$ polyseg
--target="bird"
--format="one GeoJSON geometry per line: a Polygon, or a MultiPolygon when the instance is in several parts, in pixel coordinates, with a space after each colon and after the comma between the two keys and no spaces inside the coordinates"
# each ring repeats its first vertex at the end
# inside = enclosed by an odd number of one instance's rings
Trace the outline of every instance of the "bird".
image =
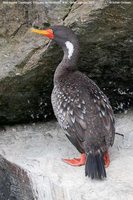
{"type": "Polygon", "coordinates": [[[86,75],[78,70],[78,60],[80,51],[80,47],[78,37],[73,30],[68,27],[61,25],[54,25],[45,29],[41,29],[32,28],[32,32],[39,34],[53,40],[63,49],[64,55],[62,60],[57,67],[55,71],[53,80],[54,86],[51,96],[51,100],[54,112],[55,115],[59,124],[64,131],[67,137],[73,145],[74,145],[81,155],[79,158],[63,159],[64,162],[70,165],[75,166],[80,166],[85,165],[85,175],[93,179],[104,179],[107,177],[105,168],[109,166],[110,162],[110,157],[108,151],[109,147],[113,145],[115,136],[115,123],[113,110],[107,97],[101,90],[93,80],[92,80],[86,75]]]}

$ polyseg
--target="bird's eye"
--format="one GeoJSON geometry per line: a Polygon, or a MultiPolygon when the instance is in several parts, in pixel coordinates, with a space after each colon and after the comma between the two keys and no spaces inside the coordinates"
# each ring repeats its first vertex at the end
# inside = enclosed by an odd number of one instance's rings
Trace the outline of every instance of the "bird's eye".
{"type": "Polygon", "coordinates": [[[46,22],[45,22],[42,24],[44,29],[48,28],[49,26],[50,28],[50,23],[46,22]]]}

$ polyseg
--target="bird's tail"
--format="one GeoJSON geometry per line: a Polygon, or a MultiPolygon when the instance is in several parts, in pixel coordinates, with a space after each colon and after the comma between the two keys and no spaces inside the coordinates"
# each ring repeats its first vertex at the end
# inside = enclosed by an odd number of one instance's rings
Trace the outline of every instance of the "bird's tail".
{"type": "Polygon", "coordinates": [[[93,179],[101,179],[106,178],[106,172],[105,168],[104,163],[103,153],[99,150],[96,152],[91,152],[91,150],[88,154],[87,152],[86,159],[87,157],[85,168],[85,175],[92,178],[93,179]]]}

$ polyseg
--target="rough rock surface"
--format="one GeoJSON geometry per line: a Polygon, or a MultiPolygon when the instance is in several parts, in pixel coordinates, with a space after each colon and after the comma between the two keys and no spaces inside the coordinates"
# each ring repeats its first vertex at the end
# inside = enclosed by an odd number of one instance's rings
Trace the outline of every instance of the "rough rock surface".
{"type": "MultiPolygon", "coordinates": [[[[110,148],[111,163],[107,171],[107,180],[101,181],[93,180],[93,181],[85,177],[84,172],[84,167],[73,167],[63,163],[61,159],[69,157],[70,158],[78,156],[80,155],[71,144],[65,136],[65,135],[56,122],[52,121],[44,124],[40,123],[20,126],[5,127],[6,131],[2,131],[0,134],[0,154],[11,163],[15,163],[15,166],[19,166],[19,168],[24,169],[25,173],[27,174],[31,184],[33,193],[33,199],[38,200],[95,200],[99,199],[108,200],[133,200],[133,169],[132,171],[133,163],[133,111],[126,114],[116,115],[116,127],[117,131],[124,134],[124,139],[120,136],[116,135],[114,147],[110,148]]],[[[5,192],[3,188],[7,183],[12,174],[12,170],[7,170],[10,168],[5,166],[5,161],[3,162],[0,158],[0,174],[7,174],[7,179],[3,180],[3,175],[0,179],[0,193],[1,195],[1,190],[5,192]]],[[[14,195],[14,200],[23,200],[23,198],[17,196],[18,189],[14,195]]],[[[25,187],[20,189],[25,193],[27,193],[27,184],[25,187]]],[[[25,176],[22,172],[22,176],[18,178],[21,183],[25,176]]],[[[14,185],[18,184],[17,176],[13,181],[14,185]]],[[[12,190],[8,190],[8,194],[12,190]]],[[[1,200],[7,200],[6,198],[1,200]]],[[[27,199],[31,200],[32,198],[27,199]]]]}
{"type": "Polygon", "coordinates": [[[31,4],[17,4],[13,5],[0,3],[0,60],[1,58],[0,67],[0,124],[42,120],[47,119],[53,116],[50,100],[50,96],[53,85],[52,84],[53,74],[55,69],[62,57],[62,52],[60,48],[55,45],[48,45],[48,40],[45,39],[30,32],[29,28],[34,24],[42,27],[51,24],[64,24],[70,26],[79,36],[81,47],[81,53],[78,65],[81,71],[82,71],[89,75],[105,92],[109,96],[114,109],[116,110],[120,110],[133,104],[133,67],[132,69],[133,59],[132,55],[133,49],[133,5],[123,4],[124,5],[109,4],[107,0],[92,1],[88,0],[83,1],[77,0],[78,1],[56,4],[45,4],[41,5],[33,3],[31,4]]]}
{"type": "MultiPolygon", "coordinates": [[[[1,155],[0,157],[0,200],[33,200],[34,197],[32,191],[31,183],[26,171],[20,167],[13,163],[8,161],[4,158],[1,155]]],[[[15,163],[15,160],[14,161],[15,163]]]]}

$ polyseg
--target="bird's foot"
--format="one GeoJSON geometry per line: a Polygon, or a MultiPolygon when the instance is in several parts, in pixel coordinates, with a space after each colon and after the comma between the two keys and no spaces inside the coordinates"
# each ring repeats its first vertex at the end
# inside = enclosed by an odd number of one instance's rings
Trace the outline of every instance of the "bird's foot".
{"type": "Polygon", "coordinates": [[[82,153],[80,158],[67,159],[63,159],[64,162],[70,165],[75,166],[80,166],[85,165],[86,161],[86,157],[85,153],[82,153]]]}
{"type": "Polygon", "coordinates": [[[106,169],[108,167],[110,163],[110,160],[109,155],[107,150],[104,154],[104,162],[106,169]]]}

